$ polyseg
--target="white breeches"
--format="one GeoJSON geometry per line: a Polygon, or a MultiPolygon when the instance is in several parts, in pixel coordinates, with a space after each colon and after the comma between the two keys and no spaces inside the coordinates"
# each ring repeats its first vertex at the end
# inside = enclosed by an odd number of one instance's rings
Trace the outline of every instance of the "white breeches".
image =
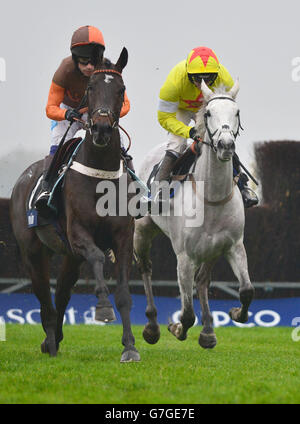
{"type": "MultiPolygon", "coordinates": [[[[167,150],[172,150],[176,152],[181,153],[186,149],[187,145],[187,139],[184,138],[171,133],[169,133],[167,143],[167,150]]],[[[190,111],[182,110],[184,109],[179,109],[176,114],[176,118],[183,123],[188,126],[191,120],[195,120],[195,113],[190,111]]]]}
{"type": "MultiPolygon", "coordinates": [[[[51,146],[58,146],[67,129],[70,124],[70,122],[66,120],[58,121],[51,120],[51,146]]],[[[73,122],[69,130],[65,140],[66,141],[74,137],[77,132],[83,128],[82,124],[78,122],[73,122]]],[[[88,113],[84,113],[81,118],[84,122],[86,122],[88,117],[88,113]]],[[[70,107],[62,103],[60,107],[64,109],[70,109],[70,107]]]]}
{"type": "MultiPolygon", "coordinates": [[[[54,147],[59,145],[61,140],[70,124],[68,120],[57,121],[51,120],[51,143],[50,152],[55,152],[56,148],[54,147]]],[[[78,131],[83,129],[83,124],[75,121],[72,124],[69,129],[66,137],[65,142],[69,140],[74,137],[78,131]]],[[[81,118],[82,121],[87,122],[88,117],[88,113],[84,113],[81,118]]],[[[64,109],[70,109],[70,107],[62,103],[60,107],[64,109]]],[[[123,141],[123,136],[120,132],[121,146],[124,146],[123,141]]]]}

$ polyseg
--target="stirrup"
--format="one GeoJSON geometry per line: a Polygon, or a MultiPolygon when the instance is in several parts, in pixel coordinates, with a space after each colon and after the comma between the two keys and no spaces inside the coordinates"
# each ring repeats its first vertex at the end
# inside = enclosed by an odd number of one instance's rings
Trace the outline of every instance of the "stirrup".
{"type": "Polygon", "coordinates": [[[50,192],[48,191],[42,191],[38,196],[34,203],[34,207],[38,212],[40,215],[46,218],[49,218],[52,214],[52,212],[48,206],[48,202],[50,194],[50,192]]]}
{"type": "Polygon", "coordinates": [[[170,190],[169,197],[162,198],[163,189],[161,187],[157,192],[153,200],[154,203],[160,203],[160,204],[169,202],[174,196],[174,194],[175,192],[173,187],[171,187],[170,190]]]}
{"type": "Polygon", "coordinates": [[[258,204],[259,200],[256,194],[253,190],[248,187],[244,187],[241,191],[242,196],[245,208],[249,208],[258,204]]]}
{"type": "Polygon", "coordinates": [[[38,196],[35,202],[35,206],[41,202],[43,203],[47,201],[47,203],[50,195],[50,192],[46,190],[44,191],[42,191],[38,196]]]}

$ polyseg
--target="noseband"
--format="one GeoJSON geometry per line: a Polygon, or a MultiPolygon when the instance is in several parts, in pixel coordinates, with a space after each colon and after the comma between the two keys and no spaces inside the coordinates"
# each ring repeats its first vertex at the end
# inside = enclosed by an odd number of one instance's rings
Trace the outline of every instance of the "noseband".
{"type": "MultiPolygon", "coordinates": [[[[212,133],[208,125],[207,119],[209,115],[206,111],[204,114],[204,118],[205,128],[207,132],[209,137],[210,143],[202,142],[203,143],[209,145],[216,154],[217,150],[214,144],[214,137],[219,130],[218,129],[214,132],[212,133]]],[[[243,130],[243,128],[241,125],[240,118],[240,114],[238,111],[238,127],[236,132],[235,134],[232,130],[231,132],[235,141],[239,133],[239,129],[243,130]]],[[[235,103],[235,100],[229,97],[225,96],[220,96],[212,98],[208,101],[207,105],[211,102],[215,100],[223,99],[224,100],[229,100],[235,103]]]]}

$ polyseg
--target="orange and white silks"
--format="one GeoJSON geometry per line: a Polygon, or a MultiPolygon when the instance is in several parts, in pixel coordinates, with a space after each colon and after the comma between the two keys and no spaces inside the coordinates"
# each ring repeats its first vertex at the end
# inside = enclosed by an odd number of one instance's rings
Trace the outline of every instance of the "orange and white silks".
{"type": "MultiPolygon", "coordinates": [[[[52,81],[49,92],[47,105],[46,108],[46,113],[47,117],[55,121],[60,121],[65,120],[65,116],[66,110],[65,108],[61,108],[61,104],[65,102],[64,101],[66,93],[66,89],[60,86],[53,81],[52,81]]],[[[127,96],[126,91],[124,94],[124,100],[120,115],[120,118],[124,116],[129,112],[130,108],[130,102],[127,96]]]]}

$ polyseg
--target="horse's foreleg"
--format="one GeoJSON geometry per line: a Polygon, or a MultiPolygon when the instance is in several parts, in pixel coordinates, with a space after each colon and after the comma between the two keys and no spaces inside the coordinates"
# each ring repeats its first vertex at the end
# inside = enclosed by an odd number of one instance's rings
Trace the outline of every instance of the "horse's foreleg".
{"type": "Polygon", "coordinates": [[[131,327],[130,313],[132,305],[132,301],[128,284],[129,276],[132,260],[132,253],[133,249],[132,244],[132,237],[128,237],[128,234],[125,234],[125,238],[120,238],[120,234],[118,234],[118,240],[117,245],[114,249],[116,258],[117,284],[114,296],[116,306],[120,314],[123,326],[122,343],[124,347],[121,358],[121,362],[135,362],[140,361],[140,356],[135,346],[135,339],[132,332],[131,327]]]}
{"type": "Polygon", "coordinates": [[[160,329],[157,320],[157,310],[154,301],[151,278],[152,274],[152,266],[150,258],[150,251],[153,238],[158,234],[159,230],[150,217],[147,216],[136,222],[134,238],[134,248],[139,270],[143,279],[145,292],[147,300],[147,305],[145,314],[148,319],[148,323],[144,327],[143,334],[144,340],[151,345],[157,343],[160,337],[160,329]]]}
{"type": "Polygon", "coordinates": [[[96,283],[95,288],[95,294],[98,298],[98,302],[96,306],[95,319],[104,322],[110,322],[116,320],[115,314],[111,303],[108,297],[109,295],[109,291],[105,282],[103,270],[105,261],[105,255],[96,245],[91,235],[86,232],[83,228],[75,224],[70,227],[69,239],[74,255],[84,258],[91,264],[95,278],[96,283]]]}
{"type": "Polygon", "coordinates": [[[181,308],[180,323],[170,323],[168,327],[169,331],[174,335],[180,340],[185,340],[187,337],[187,332],[190,327],[192,327],[195,321],[195,317],[193,303],[193,293],[194,271],[194,264],[186,254],[187,253],[183,252],[177,255],[177,269],[178,281],[180,290],[181,298],[181,308]]]}
{"type": "Polygon", "coordinates": [[[232,308],[229,313],[230,317],[235,321],[242,323],[247,322],[248,318],[248,310],[254,295],[254,288],[251,283],[248,272],[247,257],[243,242],[241,240],[238,244],[234,245],[226,255],[226,257],[231,266],[234,273],[238,279],[240,284],[239,293],[240,297],[241,307],[239,308],[232,308]]]}
{"type": "Polygon", "coordinates": [[[57,279],[57,286],[55,295],[55,299],[56,309],[58,314],[57,318],[56,339],[56,346],[58,351],[59,344],[63,339],[63,334],[62,330],[64,315],[67,306],[71,297],[71,290],[74,285],[78,279],[79,275],[79,262],[74,260],[71,256],[65,256],[63,262],[61,270],[59,275],[57,279]]]}
{"type": "Polygon", "coordinates": [[[195,278],[196,282],[196,286],[201,307],[203,328],[200,334],[199,339],[199,343],[201,347],[206,348],[212,348],[216,346],[217,340],[214,332],[213,325],[213,319],[212,315],[210,311],[208,300],[208,290],[211,280],[211,272],[214,263],[203,263],[200,267],[197,273],[195,278]]]}

